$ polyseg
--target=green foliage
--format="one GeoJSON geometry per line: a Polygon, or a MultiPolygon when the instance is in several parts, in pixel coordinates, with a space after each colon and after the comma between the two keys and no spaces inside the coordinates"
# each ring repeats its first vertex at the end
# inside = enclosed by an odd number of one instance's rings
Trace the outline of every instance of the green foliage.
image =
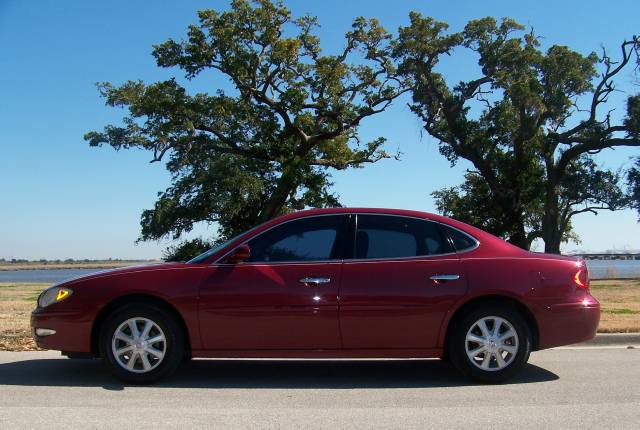
{"type": "Polygon", "coordinates": [[[171,246],[164,251],[163,256],[163,261],[176,262],[185,262],[203,253],[214,246],[214,242],[205,240],[201,238],[196,238],[196,239],[185,241],[177,245],[171,246]]]}
{"type": "Polygon", "coordinates": [[[636,95],[628,98],[627,105],[627,115],[624,121],[624,125],[627,131],[629,137],[633,137],[637,139],[640,137],[640,95],[636,95]]]}
{"type": "Polygon", "coordinates": [[[159,67],[180,69],[188,80],[197,78],[212,83],[212,92],[191,94],[175,79],[148,84],[131,80],[119,86],[103,83],[98,85],[107,105],[127,109],[128,113],[121,125],[107,125],[103,131],[86,133],[85,138],[91,146],[107,145],[117,149],[141,148],[153,153],[153,161],[164,161],[172,176],[172,185],[160,194],[154,208],[143,211],[141,239],[178,238],[199,222],[219,223],[219,235],[227,237],[280,214],[307,207],[338,206],[338,199],[331,191],[330,170],[357,167],[391,157],[383,148],[384,138],[361,144],[358,135],[360,121],[384,110],[399,95],[406,90],[396,78],[390,54],[390,36],[375,19],[357,18],[345,36],[345,48],[335,55],[324,55],[314,31],[318,24],[313,16],[294,19],[284,5],[266,0],[255,1],[233,0],[229,11],[204,10],[199,12],[199,24],[189,26],[186,39],[181,41],[169,40],[154,47],[153,53],[159,67]],[[219,79],[227,79],[236,90],[228,95],[215,85],[219,79]]]}
{"type": "MultiPolygon", "coordinates": [[[[476,171],[470,171],[465,174],[463,183],[458,186],[446,188],[433,192],[432,195],[435,199],[436,207],[439,212],[446,216],[452,217],[490,232],[499,236],[509,237],[508,232],[512,231],[513,223],[508,214],[501,206],[491,204],[494,197],[485,180],[476,171]]],[[[536,198],[531,198],[525,202],[523,211],[525,227],[539,224],[543,209],[540,200],[536,198]]],[[[536,230],[529,230],[525,236],[525,246],[529,248],[532,242],[540,232],[536,230]]]]}
{"type": "Polygon", "coordinates": [[[630,205],[635,209],[636,209],[639,215],[639,222],[640,220],[640,157],[635,160],[634,168],[629,169],[627,178],[628,192],[628,197],[630,201],[630,205]]]}
{"type": "Polygon", "coordinates": [[[425,130],[439,141],[440,152],[454,165],[461,157],[474,165],[461,186],[443,189],[434,193],[438,209],[445,214],[478,225],[526,249],[536,237],[544,239],[546,252],[558,252],[561,241],[576,237],[571,230],[571,218],[578,213],[603,209],[617,210],[626,206],[627,201],[620,187],[620,173],[597,167],[592,158],[593,153],[620,145],[639,146],[637,120],[638,96],[630,97],[627,116],[621,125],[613,125],[609,114],[599,112],[615,87],[612,79],[626,66],[638,47],[637,38],[622,43],[622,59],[616,63],[604,52],[600,57],[594,53],[585,56],[564,46],[554,45],[543,52],[533,31],[524,33],[524,27],[511,19],[505,18],[499,23],[491,17],[468,22],[462,32],[448,33],[448,25],[412,12],[409,26],[400,29],[400,37],[394,48],[394,57],[399,61],[398,72],[413,83],[413,102],[410,108],[422,119],[425,130]],[[476,56],[479,70],[477,76],[451,86],[436,68],[442,55],[458,55],[466,51],[476,56]],[[589,98],[590,105],[585,114],[575,103],[579,98],[589,98]]]}

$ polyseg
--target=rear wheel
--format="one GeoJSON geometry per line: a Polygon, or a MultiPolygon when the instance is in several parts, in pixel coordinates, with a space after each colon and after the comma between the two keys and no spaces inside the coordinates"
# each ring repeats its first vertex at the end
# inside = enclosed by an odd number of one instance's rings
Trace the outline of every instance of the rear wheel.
{"type": "Polygon", "coordinates": [[[527,363],[531,350],[531,334],[526,322],[517,311],[509,307],[491,306],[484,306],[476,309],[467,314],[452,327],[452,334],[449,339],[448,345],[448,354],[455,367],[465,375],[479,381],[489,383],[496,383],[501,382],[515,375],[527,363]]]}
{"type": "Polygon", "coordinates": [[[141,304],[136,304],[122,307],[109,316],[103,325],[100,336],[100,351],[104,362],[114,376],[128,383],[145,384],[154,382],[176,370],[182,360],[184,349],[183,334],[173,317],[163,310],[154,306],[141,304]]]}

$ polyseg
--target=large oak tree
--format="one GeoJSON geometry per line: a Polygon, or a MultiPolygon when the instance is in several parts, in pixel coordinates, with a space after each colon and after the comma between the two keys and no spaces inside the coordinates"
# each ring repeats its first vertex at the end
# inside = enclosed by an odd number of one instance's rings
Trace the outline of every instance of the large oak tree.
{"type": "MultiPolygon", "coordinates": [[[[205,10],[199,12],[199,24],[189,26],[187,37],[181,41],[169,40],[154,47],[153,54],[161,68],[180,68],[188,80],[208,81],[209,92],[192,94],[175,79],[148,84],[131,80],[119,86],[103,83],[98,86],[108,105],[128,109],[122,125],[107,125],[103,131],[86,133],[85,139],[93,146],[107,145],[117,149],[142,148],[152,153],[154,162],[164,161],[173,178],[171,186],[160,194],[154,208],[143,211],[141,239],[178,238],[199,222],[219,223],[219,237],[226,237],[285,212],[310,207],[339,206],[338,198],[330,191],[330,169],[348,169],[392,157],[383,148],[384,138],[361,144],[357,131],[362,120],[385,110],[394,99],[405,90],[396,79],[390,53],[390,36],[375,19],[357,18],[345,36],[344,49],[332,55],[324,54],[314,32],[318,24],[314,17],[293,18],[289,10],[281,4],[263,0],[256,1],[234,0],[228,11],[205,10]],[[222,80],[229,82],[235,91],[223,92],[222,80]]],[[[185,247],[191,253],[208,244],[193,241],[185,247]]]]}
{"type": "Polygon", "coordinates": [[[467,174],[463,185],[436,192],[437,205],[444,213],[485,228],[519,246],[528,249],[535,238],[543,238],[546,252],[559,253],[561,242],[571,236],[571,220],[576,214],[604,209],[615,210],[627,206],[627,200],[620,186],[619,172],[600,168],[593,159],[593,154],[619,146],[640,146],[637,124],[639,120],[638,96],[628,97],[626,117],[617,123],[611,115],[610,96],[615,90],[615,79],[637,53],[639,45],[638,37],[623,42],[617,55],[611,57],[608,53],[583,55],[564,46],[554,45],[542,52],[539,40],[533,32],[524,32],[524,27],[509,18],[498,23],[492,17],[469,22],[462,32],[452,33],[445,24],[412,12],[409,25],[401,29],[395,55],[400,62],[399,72],[413,80],[412,110],[420,117],[427,132],[438,140],[441,153],[454,164],[461,158],[470,161],[473,167],[467,174]],[[452,86],[437,68],[442,56],[458,56],[466,54],[476,56],[478,70],[469,69],[470,78],[452,86]]]}

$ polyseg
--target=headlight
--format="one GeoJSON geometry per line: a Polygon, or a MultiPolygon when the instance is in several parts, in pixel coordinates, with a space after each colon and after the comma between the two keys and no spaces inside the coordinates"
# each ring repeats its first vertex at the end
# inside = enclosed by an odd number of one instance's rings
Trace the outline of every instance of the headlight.
{"type": "Polygon", "coordinates": [[[46,307],[50,305],[64,300],[68,298],[72,295],[73,291],[71,289],[63,287],[53,287],[46,290],[39,296],[38,301],[38,306],[42,308],[46,307]]]}

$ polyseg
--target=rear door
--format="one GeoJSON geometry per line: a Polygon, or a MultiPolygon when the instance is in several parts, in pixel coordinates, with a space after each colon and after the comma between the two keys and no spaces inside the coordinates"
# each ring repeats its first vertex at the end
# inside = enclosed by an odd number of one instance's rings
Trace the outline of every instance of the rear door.
{"type": "Polygon", "coordinates": [[[444,237],[438,224],[427,220],[402,216],[375,214],[358,214],[356,220],[353,258],[344,261],[340,293],[340,324],[344,349],[415,349],[432,348],[436,346],[440,326],[445,315],[452,304],[466,292],[466,280],[459,261],[448,239],[444,237]]]}

